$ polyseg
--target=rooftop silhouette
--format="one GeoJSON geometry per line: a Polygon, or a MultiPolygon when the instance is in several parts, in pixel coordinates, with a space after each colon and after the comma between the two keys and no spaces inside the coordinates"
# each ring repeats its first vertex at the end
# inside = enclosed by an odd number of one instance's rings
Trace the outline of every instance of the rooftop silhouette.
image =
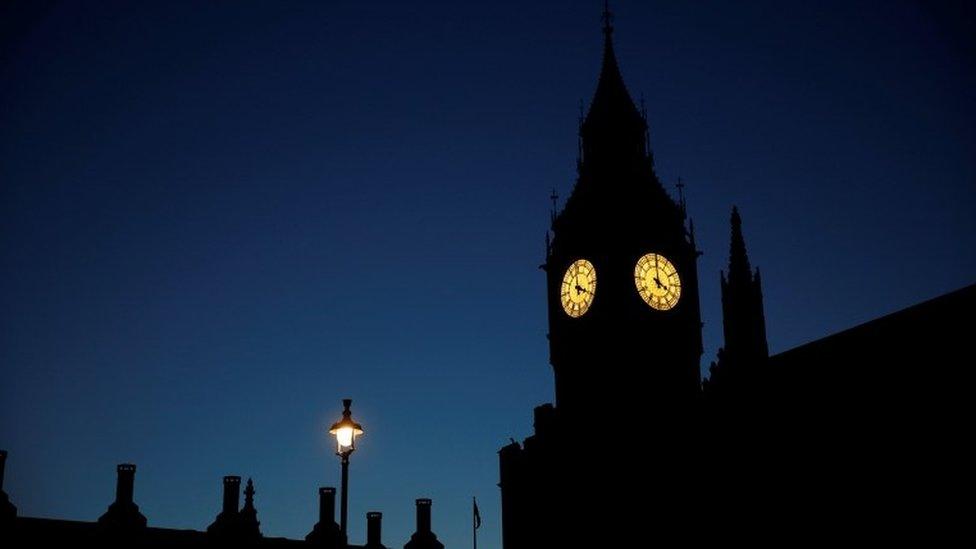
{"type": "MultiPolygon", "coordinates": [[[[319,487],[319,519],[304,541],[265,536],[261,533],[255,505],[256,490],[252,479],[247,479],[244,505],[240,506],[240,476],[230,475],[223,477],[222,507],[206,530],[188,530],[151,526],[134,501],[136,465],[128,463],[119,464],[115,500],[97,522],[90,522],[17,516],[16,509],[2,490],[4,468],[7,452],[0,449],[0,501],[3,513],[0,517],[0,541],[6,547],[60,546],[179,547],[293,547],[385,549],[382,539],[382,512],[366,512],[367,536],[364,545],[349,544],[344,538],[335,519],[335,487],[319,487]]],[[[404,547],[410,549],[443,549],[432,529],[431,500],[427,498],[417,499],[417,530],[404,547]]]]}

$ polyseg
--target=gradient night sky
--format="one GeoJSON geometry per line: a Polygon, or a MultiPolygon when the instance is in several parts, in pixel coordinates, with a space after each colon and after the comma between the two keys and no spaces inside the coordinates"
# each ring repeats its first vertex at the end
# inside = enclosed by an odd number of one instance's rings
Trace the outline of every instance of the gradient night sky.
{"type": "MultiPolygon", "coordinates": [[[[413,530],[415,497],[433,497],[435,531],[450,548],[470,544],[470,497],[478,495],[484,520],[480,543],[487,548],[500,546],[497,448],[531,433],[532,407],[553,397],[547,358],[544,277],[540,270],[552,186],[565,197],[574,181],[578,103],[595,89],[601,55],[600,2],[491,2],[89,2],[4,4],[0,22],[0,446],[9,450],[6,489],[23,515],[93,520],[112,502],[116,462],[137,462],[136,500],[152,525],[203,529],[219,511],[222,474],[253,476],[264,534],[302,538],[317,517],[316,486],[338,484],[339,464],[324,433],[348,396],[367,433],[352,460],[350,540],[363,541],[366,510],[383,510],[385,543],[401,547],[413,530]]],[[[751,260],[762,267],[770,347],[775,353],[976,281],[976,66],[972,28],[957,9],[896,2],[844,2],[615,2],[617,52],[634,99],[645,94],[659,176],[671,185],[681,175],[698,234],[707,367],[721,341],[718,272],[727,258],[729,207],[740,205],[751,260]]]]}

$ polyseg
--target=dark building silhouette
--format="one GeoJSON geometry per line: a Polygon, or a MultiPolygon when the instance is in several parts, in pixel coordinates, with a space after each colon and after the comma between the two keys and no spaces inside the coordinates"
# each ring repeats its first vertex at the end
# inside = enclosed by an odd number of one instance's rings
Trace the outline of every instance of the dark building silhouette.
{"type": "MultiPolygon", "coordinates": [[[[115,500],[96,522],[20,517],[3,490],[3,476],[7,451],[0,450],[0,526],[0,546],[7,548],[36,547],[140,547],[153,548],[194,547],[309,547],[335,549],[385,549],[382,539],[382,512],[367,512],[367,539],[365,545],[346,544],[335,520],[335,487],[319,488],[319,520],[304,541],[262,536],[254,498],[256,491],[250,478],[244,488],[245,504],[239,508],[241,476],[227,476],[223,477],[223,494],[221,510],[205,531],[151,527],[133,500],[136,466],[128,463],[119,465],[115,500]]],[[[417,503],[417,531],[404,547],[443,549],[431,529],[430,499],[419,499],[417,503]]]]}
{"type": "Polygon", "coordinates": [[[976,285],[771,357],[768,350],[761,277],[750,265],[740,213],[733,207],[728,270],[720,273],[724,342],[705,382],[699,376],[702,341],[694,227],[687,215],[680,181],[676,200],[667,193],[655,173],[646,114],[635,105],[624,84],[614,52],[611,14],[604,10],[602,67],[593,99],[579,129],[578,175],[573,190],[545,238],[550,360],[555,378],[555,403],[535,407],[533,435],[499,450],[504,549],[551,547],[617,547],[672,539],[689,542],[835,540],[844,531],[884,538],[893,523],[904,532],[923,524],[919,516],[964,517],[935,503],[934,484],[918,481],[926,477],[950,485],[964,462],[947,449],[962,430],[959,418],[972,416],[965,390],[952,388],[950,369],[968,355],[963,346],[973,332],[976,285]],[[864,508],[884,519],[870,519],[864,508]]]}

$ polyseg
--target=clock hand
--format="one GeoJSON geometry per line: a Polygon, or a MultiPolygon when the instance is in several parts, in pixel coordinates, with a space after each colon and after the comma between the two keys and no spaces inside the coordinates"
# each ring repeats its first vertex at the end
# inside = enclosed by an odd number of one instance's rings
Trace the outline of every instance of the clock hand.
{"type": "Polygon", "coordinates": [[[662,284],[657,275],[656,277],[655,275],[654,280],[658,288],[666,290],[668,289],[666,285],[662,284]]]}
{"type": "Polygon", "coordinates": [[[576,290],[578,294],[581,293],[586,293],[587,291],[586,289],[577,284],[575,287],[576,290]]]}

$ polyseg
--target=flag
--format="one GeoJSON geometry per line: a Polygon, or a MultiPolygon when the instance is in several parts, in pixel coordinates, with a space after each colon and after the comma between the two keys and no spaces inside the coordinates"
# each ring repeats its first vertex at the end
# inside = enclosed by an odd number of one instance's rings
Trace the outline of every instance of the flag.
{"type": "Polygon", "coordinates": [[[476,500],[473,496],[473,522],[475,530],[480,528],[482,522],[481,519],[480,514],[476,500]]]}

